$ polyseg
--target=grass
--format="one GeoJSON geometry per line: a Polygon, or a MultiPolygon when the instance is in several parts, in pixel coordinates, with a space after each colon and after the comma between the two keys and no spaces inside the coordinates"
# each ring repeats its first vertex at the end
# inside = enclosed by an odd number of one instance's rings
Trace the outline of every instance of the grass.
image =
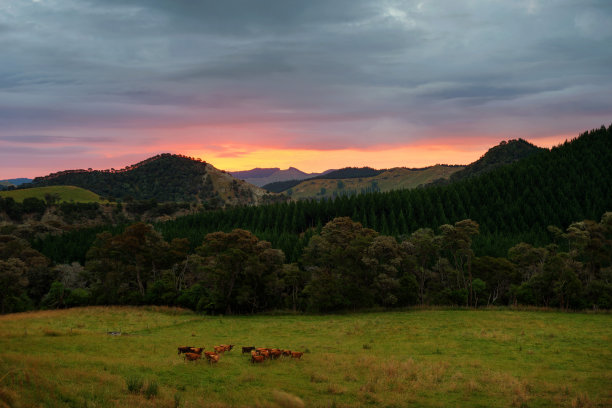
{"type": "Polygon", "coordinates": [[[46,194],[59,194],[59,201],[74,202],[96,202],[100,203],[105,202],[97,194],[85,189],[73,186],[49,186],[47,187],[39,187],[6,191],[1,191],[0,196],[5,197],[12,197],[16,202],[21,202],[26,198],[33,197],[44,200],[46,194]]]}
{"type": "Polygon", "coordinates": [[[531,311],[469,310],[428,310],[319,316],[313,315],[226,317],[199,316],[180,309],[162,308],[93,307],[68,310],[35,312],[0,316],[0,406],[53,406],[218,407],[241,406],[278,407],[454,406],[489,407],[610,407],[612,403],[612,315],[531,311]],[[222,356],[218,364],[210,365],[203,361],[185,363],[175,350],[178,345],[204,346],[208,351],[216,344],[236,344],[234,350],[222,356]],[[281,359],[254,365],[239,351],[242,345],[287,348],[306,352],[301,360],[281,359]],[[109,336],[108,331],[122,331],[122,336],[109,336]]]}
{"type": "Polygon", "coordinates": [[[341,180],[344,185],[343,191],[349,191],[354,190],[359,192],[363,189],[372,187],[372,182],[376,182],[381,192],[394,190],[415,188],[441,178],[449,178],[451,174],[462,169],[464,167],[450,167],[441,165],[437,165],[425,169],[415,170],[403,168],[397,168],[391,169],[373,177],[363,178],[335,179],[324,179],[306,180],[293,187],[291,197],[295,199],[303,199],[316,197],[320,197],[321,188],[325,188],[326,192],[325,197],[331,197],[334,191],[340,194],[342,191],[338,189],[338,180],[341,180]]]}

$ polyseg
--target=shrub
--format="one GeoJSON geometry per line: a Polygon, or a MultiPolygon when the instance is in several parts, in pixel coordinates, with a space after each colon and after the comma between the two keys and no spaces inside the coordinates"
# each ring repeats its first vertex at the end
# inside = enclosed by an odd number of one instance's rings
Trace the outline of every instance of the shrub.
{"type": "Polygon", "coordinates": [[[128,392],[136,394],[141,392],[142,389],[144,385],[143,379],[141,377],[135,376],[131,376],[126,378],[126,383],[128,391],[128,392]]]}
{"type": "Polygon", "coordinates": [[[144,390],[144,394],[147,399],[149,399],[158,395],[159,387],[156,381],[150,380],[147,384],[147,385],[144,390]]]}

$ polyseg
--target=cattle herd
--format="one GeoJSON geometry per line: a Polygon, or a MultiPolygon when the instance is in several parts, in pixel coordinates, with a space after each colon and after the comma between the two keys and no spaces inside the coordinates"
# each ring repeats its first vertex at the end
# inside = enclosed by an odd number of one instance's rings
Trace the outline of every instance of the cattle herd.
{"type": "MultiPolygon", "coordinates": [[[[251,357],[251,363],[262,363],[266,360],[275,360],[283,357],[287,357],[295,359],[301,359],[303,352],[294,351],[275,348],[268,348],[252,347],[242,347],[242,354],[250,353],[251,357]]],[[[234,345],[220,345],[218,346],[214,346],[214,351],[204,351],[204,347],[178,346],[178,354],[184,354],[184,361],[196,361],[202,358],[203,354],[207,360],[211,364],[219,362],[220,355],[233,349],[234,345]]]]}

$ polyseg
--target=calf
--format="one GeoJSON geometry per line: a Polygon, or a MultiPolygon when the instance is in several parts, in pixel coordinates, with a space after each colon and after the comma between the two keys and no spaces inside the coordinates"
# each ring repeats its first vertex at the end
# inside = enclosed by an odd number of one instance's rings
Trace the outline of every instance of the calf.
{"type": "Polygon", "coordinates": [[[201,354],[191,353],[187,352],[185,353],[184,354],[184,359],[187,360],[191,361],[195,361],[201,358],[201,354]]]}
{"type": "Polygon", "coordinates": [[[301,359],[301,358],[303,354],[303,352],[291,352],[291,357],[295,359],[301,359]]]}
{"type": "Polygon", "coordinates": [[[254,348],[256,347],[244,347],[243,345],[242,350],[242,354],[250,352],[256,349],[254,348]]]}

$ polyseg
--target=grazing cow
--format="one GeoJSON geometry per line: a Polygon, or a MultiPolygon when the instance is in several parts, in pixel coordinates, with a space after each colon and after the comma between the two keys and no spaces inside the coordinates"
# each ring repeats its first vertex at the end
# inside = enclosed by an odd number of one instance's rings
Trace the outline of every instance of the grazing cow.
{"type": "Polygon", "coordinates": [[[242,354],[250,352],[256,349],[254,348],[256,347],[244,347],[243,345],[242,350],[242,354]]]}
{"type": "Polygon", "coordinates": [[[262,348],[260,347],[255,349],[255,350],[259,352],[266,351],[270,350],[266,348],[262,348]]]}
{"type": "Polygon", "coordinates": [[[214,351],[217,353],[224,353],[226,350],[224,346],[214,346],[214,351]]]}
{"type": "Polygon", "coordinates": [[[301,359],[301,358],[303,354],[303,352],[291,352],[291,357],[295,359],[301,359]]]}
{"type": "Polygon", "coordinates": [[[184,353],[184,359],[187,360],[191,361],[195,361],[201,358],[201,354],[192,353],[186,352],[188,353],[184,353]]]}
{"type": "Polygon", "coordinates": [[[204,349],[202,346],[202,348],[190,347],[190,351],[189,352],[197,354],[202,354],[202,353],[204,349]]]}
{"type": "Polygon", "coordinates": [[[219,355],[217,354],[212,353],[210,354],[206,354],[206,357],[209,363],[210,364],[217,363],[219,360],[219,355]]]}
{"type": "Polygon", "coordinates": [[[291,356],[291,350],[282,350],[282,355],[285,356],[291,356]]]}
{"type": "Polygon", "coordinates": [[[278,349],[273,349],[269,351],[270,355],[272,359],[277,359],[282,355],[282,351],[278,349]]]}
{"type": "Polygon", "coordinates": [[[263,350],[259,352],[260,355],[264,357],[264,359],[269,359],[270,357],[270,352],[267,350],[263,350]]]}
{"type": "Polygon", "coordinates": [[[179,346],[178,349],[178,354],[190,352],[190,350],[193,348],[189,346],[179,346]]]}
{"type": "Polygon", "coordinates": [[[234,345],[220,345],[225,348],[225,351],[231,351],[233,349],[234,345]]]}
{"type": "Polygon", "coordinates": [[[252,363],[263,363],[265,359],[263,355],[252,355],[251,360],[252,363]]]}

